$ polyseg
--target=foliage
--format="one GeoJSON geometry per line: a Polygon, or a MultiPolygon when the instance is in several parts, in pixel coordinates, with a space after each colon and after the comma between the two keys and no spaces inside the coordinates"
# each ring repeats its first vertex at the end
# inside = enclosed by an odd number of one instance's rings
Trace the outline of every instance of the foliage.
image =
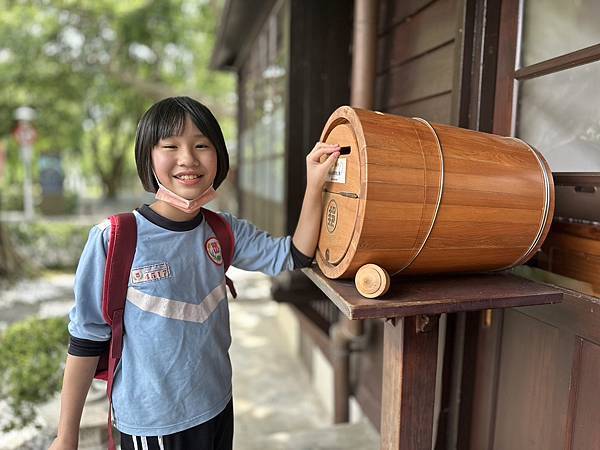
{"type": "Polygon", "coordinates": [[[33,318],[10,325],[0,336],[0,396],[6,398],[15,415],[14,420],[6,428],[22,427],[31,422],[35,417],[35,406],[48,400],[60,390],[67,346],[69,337],[66,318],[50,318],[46,319],[33,318]]]}
{"type": "Polygon", "coordinates": [[[39,268],[58,269],[74,269],[76,266],[88,236],[90,226],[77,224],[69,222],[47,221],[6,223],[5,227],[7,228],[12,241],[20,255],[26,256],[31,263],[39,268]]]}
{"type": "MultiPolygon", "coordinates": [[[[28,0],[18,1],[0,0],[0,85],[0,137],[9,135],[14,125],[12,114],[17,107],[26,104],[37,110],[39,115],[36,121],[39,138],[35,152],[59,152],[65,158],[78,158],[83,162],[86,175],[101,182],[108,197],[115,197],[123,178],[135,174],[132,153],[135,128],[141,114],[151,103],[168,95],[190,95],[207,104],[223,124],[227,134],[232,135],[234,81],[232,76],[208,71],[208,64],[213,46],[217,14],[215,2],[191,0],[138,0],[125,2],[117,0],[28,0]]],[[[17,147],[12,140],[8,147],[8,172],[5,183],[18,183],[22,177],[17,147]]]]}

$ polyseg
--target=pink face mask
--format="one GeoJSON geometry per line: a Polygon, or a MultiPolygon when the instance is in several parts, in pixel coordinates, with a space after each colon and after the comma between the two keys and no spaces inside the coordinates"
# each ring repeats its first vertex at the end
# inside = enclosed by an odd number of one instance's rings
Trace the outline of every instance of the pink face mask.
{"type": "Polygon", "coordinates": [[[212,185],[199,196],[191,200],[186,199],[171,191],[161,184],[155,174],[154,175],[159,188],[155,195],[156,199],[164,202],[186,213],[194,213],[199,211],[201,207],[215,198],[217,194],[212,185]]]}

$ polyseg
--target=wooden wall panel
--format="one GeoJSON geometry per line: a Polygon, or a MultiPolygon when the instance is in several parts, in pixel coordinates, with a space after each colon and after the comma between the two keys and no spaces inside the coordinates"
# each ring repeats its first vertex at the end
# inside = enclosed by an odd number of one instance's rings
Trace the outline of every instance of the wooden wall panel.
{"type": "Polygon", "coordinates": [[[451,93],[445,93],[437,96],[388,109],[388,113],[409,117],[420,117],[432,122],[446,124],[450,123],[451,117],[451,107],[452,97],[451,93]]]}
{"type": "Polygon", "coordinates": [[[410,16],[416,14],[421,10],[426,8],[429,4],[434,3],[432,0],[380,0],[379,13],[379,30],[382,33],[395,25],[404,21],[410,16]]]}
{"type": "Polygon", "coordinates": [[[519,308],[518,311],[535,319],[539,320],[591,342],[600,345],[600,299],[582,294],[571,290],[571,295],[565,295],[561,303],[553,305],[549,305],[526,307],[519,308]]]}
{"type": "Polygon", "coordinates": [[[587,450],[600,448],[600,385],[599,381],[600,369],[600,346],[587,341],[583,341],[581,360],[577,391],[577,401],[575,411],[575,416],[573,421],[572,438],[568,439],[567,449],[571,450],[587,450]],[[572,446],[568,447],[571,442],[572,446]]]}
{"type": "Polygon", "coordinates": [[[382,385],[383,347],[383,329],[384,322],[380,320],[365,320],[365,330],[369,330],[368,351],[356,353],[353,358],[352,363],[359,380],[364,381],[358,383],[355,391],[355,395],[365,414],[376,429],[379,430],[381,417],[380,414],[382,385]]]}
{"type": "Polygon", "coordinates": [[[568,406],[570,381],[574,342],[572,335],[562,332],[557,328],[533,319],[514,310],[507,310],[504,315],[504,321],[498,390],[493,450],[513,450],[517,449],[538,450],[560,450],[564,449],[566,422],[566,413],[568,406]]]}
{"type": "Polygon", "coordinates": [[[433,3],[413,18],[394,27],[382,38],[384,42],[378,47],[377,70],[378,74],[406,61],[452,41],[456,34],[456,22],[448,19],[456,15],[458,0],[440,0],[433,3]]]}
{"type": "Polygon", "coordinates": [[[439,123],[450,123],[453,84],[455,78],[456,60],[455,38],[457,34],[457,28],[459,0],[408,1],[390,0],[380,2],[380,13],[377,70],[375,93],[375,109],[406,116],[420,116],[439,123]]]}
{"type": "Polygon", "coordinates": [[[450,92],[453,85],[454,53],[454,46],[452,42],[407,63],[394,68],[382,75],[377,77],[376,86],[376,99],[377,109],[384,111],[411,102],[450,92]]]}

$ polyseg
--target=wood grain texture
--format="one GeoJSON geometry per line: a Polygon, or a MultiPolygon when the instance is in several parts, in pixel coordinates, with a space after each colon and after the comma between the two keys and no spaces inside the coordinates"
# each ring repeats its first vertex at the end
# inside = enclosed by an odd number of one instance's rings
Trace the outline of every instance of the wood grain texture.
{"type": "Polygon", "coordinates": [[[597,426],[600,421],[600,384],[598,381],[598,375],[600,372],[600,347],[589,342],[583,341],[582,346],[581,363],[580,370],[578,374],[578,389],[580,393],[577,398],[577,402],[576,409],[574,413],[574,421],[571,450],[583,450],[600,448],[600,427],[597,426]]]}
{"type": "Polygon", "coordinates": [[[381,107],[391,114],[400,115],[407,117],[412,117],[417,116],[436,123],[450,123],[451,119],[452,92],[445,92],[428,98],[421,99],[405,104],[387,108],[381,107]]]}
{"type": "Polygon", "coordinates": [[[326,205],[333,194],[353,193],[359,198],[341,198],[335,229],[331,226],[331,208],[325,207],[316,259],[322,271],[330,278],[351,278],[362,265],[372,263],[381,266],[392,275],[402,272],[409,274],[480,271],[504,269],[524,262],[539,248],[549,228],[553,210],[553,187],[551,175],[534,150],[520,140],[392,115],[344,107],[340,107],[333,113],[324,128],[321,140],[333,139],[349,143],[353,149],[347,159],[348,183],[328,183],[326,197],[326,205]]]}
{"type": "Polygon", "coordinates": [[[455,49],[452,41],[447,44],[406,63],[395,67],[377,77],[376,82],[376,104],[381,108],[386,110],[394,107],[451,91],[453,86],[454,53],[455,49]]]}
{"type": "Polygon", "coordinates": [[[417,332],[417,317],[408,317],[395,322],[389,321],[384,324],[384,346],[381,420],[381,450],[390,450],[408,449],[415,450],[431,450],[435,391],[436,374],[438,341],[438,316],[428,318],[434,322],[428,332],[417,332]]]}
{"type": "Polygon", "coordinates": [[[550,286],[530,281],[505,272],[488,274],[452,275],[429,277],[392,277],[390,291],[378,300],[365,299],[357,291],[352,280],[334,280],[327,278],[316,266],[303,271],[336,305],[349,319],[404,317],[422,314],[435,314],[530,305],[541,305],[560,302],[562,298],[562,291],[550,286]]]}
{"type": "Polygon", "coordinates": [[[430,5],[436,2],[435,1],[429,0],[405,0],[401,1],[393,0],[381,0],[379,10],[379,34],[382,34],[386,32],[391,28],[407,20],[413,16],[427,9],[429,4],[430,5]]]}
{"type": "Polygon", "coordinates": [[[503,329],[502,354],[502,363],[500,368],[497,406],[493,450],[527,449],[534,450],[563,450],[564,438],[566,427],[566,411],[568,406],[572,359],[574,346],[572,336],[552,326],[531,319],[515,311],[507,310],[505,314],[503,329]]]}
{"type": "Polygon", "coordinates": [[[577,224],[564,224],[556,223],[543,245],[544,257],[539,259],[541,268],[578,280],[590,283],[594,295],[600,295],[600,226],[577,224]]]}
{"type": "Polygon", "coordinates": [[[411,20],[401,22],[391,28],[385,37],[385,41],[379,47],[377,72],[383,72],[410,59],[414,58],[453,40],[455,35],[455,23],[447,18],[455,16],[458,0],[439,0],[415,15],[411,20]]]}

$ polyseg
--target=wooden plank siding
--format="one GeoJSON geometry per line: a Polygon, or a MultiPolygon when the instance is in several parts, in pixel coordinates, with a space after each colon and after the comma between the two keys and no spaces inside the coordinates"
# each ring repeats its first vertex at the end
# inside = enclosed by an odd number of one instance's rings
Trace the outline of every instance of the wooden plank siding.
{"type": "Polygon", "coordinates": [[[408,117],[413,117],[417,116],[436,123],[449,123],[451,119],[450,116],[450,112],[453,98],[451,92],[438,95],[433,97],[402,105],[391,107],[386,111],[390,113],[408,117]]]}
{"type": "Polygon", "coordinates": [[[419,116],[438,123],[450,123],[453,83],[455,75],[455,50],[454,46],[457,24],[457,10],[458,0],[412,1],[404,2],[388,0],[381,3],[379,25],[375,109],[396,114],[410,116],[419,116]]]}
{"type": "Polygon", "coordinates": [[[447,18],[452,17],[456,11],[458,0],[438,0],[426,8],[420,13],[379,34],[379,39],[385,41],[378,49],[377,73],[382,73],[409,60],[420,56],[453,41],[456,33],[455,24],[447,18]]]}
{"type": "Polygon", "coordinates": [[[386,111],[391,108],[449,93],[452,89],[453,79],[453,65],[454,49],[453,40],[451,42],[425,54],[393,68],[377,77],[376,86],[376,103],[385,107],[386,111]]]}

